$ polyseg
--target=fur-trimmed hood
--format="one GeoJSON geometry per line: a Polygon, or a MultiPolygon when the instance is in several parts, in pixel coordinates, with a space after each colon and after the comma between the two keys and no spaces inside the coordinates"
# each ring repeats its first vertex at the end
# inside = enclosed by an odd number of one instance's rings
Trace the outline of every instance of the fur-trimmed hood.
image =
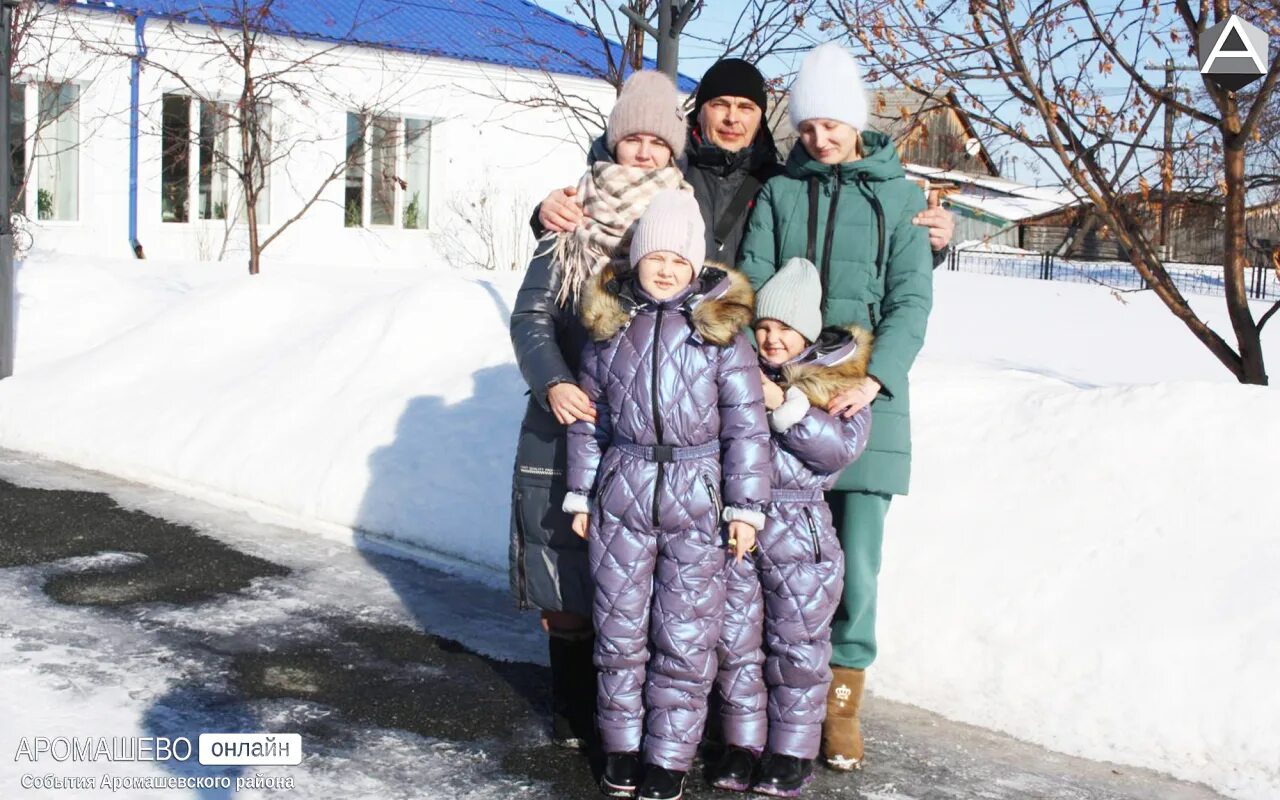
{"type": "MultiPolygon", "coordinates": [[[[729,267],[707,261],[694,283],[679,295],[661,304],[665,308],[677,309],[688,317],[697,335],[705,342],[720,346],[729,345],[738,333],[751,323],[754,310],[754,293],[746,276],[729,267]]],[[[626,326],[634,315],[648,308],[656,309],[659,305],[640,290],[633,269],[621,274],[611,265],[603,269],[586,284],[582,299],[580,316],[590,336],[597,342],[608,341],[626,326]]]]}
{"type": "Polygon", "coordinates": [[[817,341],[797,356],[780,367],[761,362],[767,373],[781,376],[785,388],[798,387],[814,406],[826,408],[831,399],[841,392],[852,387],[866,377],[874,339],[873,333],[855,325],[841,327],[824,328],[817,341]]]}

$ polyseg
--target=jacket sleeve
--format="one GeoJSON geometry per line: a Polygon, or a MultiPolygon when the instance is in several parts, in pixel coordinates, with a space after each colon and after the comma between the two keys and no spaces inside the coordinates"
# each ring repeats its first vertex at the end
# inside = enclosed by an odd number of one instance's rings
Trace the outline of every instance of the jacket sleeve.
{"type": "Polygon", "coordinates": [[[798,389],[792,388],[787,391],[785,402],[770,414],[770,423],[779,446],[796,456],[806,467],[818,474],[833,474],[842,470],[858,459],[865,449],[869,438],[872,416],[870,407],[866,406],[848,420],[833,416],[823,409],[811,406],[807,397],[798,389]]]}
{"type": "Polygon", "coordinates": [[[902,393],[906,386],[908,373],[923,344],[928,317],[932,307],[933,291],[932,259],[926,230],[912,223],[913,216],[925,208],[923,193],[915,190],[910,192],[907,205],[892,233],[885,277],[885,294],[881,304],[881,318],[875,329],[876,345],[867,372],[877,379],[889,396],[902,393]]]}
{"type": "Polygon", "coordinates": [[[739,519],[760,528],[764,520],[762,510],[771,497],[769,432],[757,357],[745,334],[738,332],[732,344],[725,348],[722,362],[717,376],[722,448],[722,471],[727,521],[739,519]]]}
{"type": "Polygon", "coordinates": [[[574,377],[561,351],[557,335],[557,321],[564,310],[557,304],[557,295],[561,286],[561,272],[551,253],[551,245],[549,240],[540,245],[526,272],[510,318],[510,334],[518,365],[532,395],[543,408],[548,410],[547,391],[552,384],[562,382],[574,382],[574,377]]]}
{"type": "Polygon", "coordinates": [[[602,345],[589,341],[584,349],[580,372],[580,385],[594,405],[598,417],[595,423],[576,420],[569,426],[567,436],[567,493],[562,509],[569,513],[588,513],[589,499],[595,486],[599,465],[603,454],[608,448],[612,438],[611,416],[602,380],[602,345]]]}
{"type": "Polygon", "coordinates": [[[534,237],[540,239],[548,232],[541,222],[540,215],[540,204],[534,207],[530,220],[530,227],[533,233],[534,237]]]}
{"type": "Polygon", "coordinates": [[[766,183],[757,196],[740,248],[739,269],[749,280],[754,290],[758,291],[777,269],[777,250],[778,244],[775,237],[775,226],[773,202],[772,183],[766,183]]]}

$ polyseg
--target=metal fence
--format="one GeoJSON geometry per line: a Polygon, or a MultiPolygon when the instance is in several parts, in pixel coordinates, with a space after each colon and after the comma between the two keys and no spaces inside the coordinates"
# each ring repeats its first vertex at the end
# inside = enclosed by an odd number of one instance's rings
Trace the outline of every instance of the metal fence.
{"type": "MultiPolygon", "coordinates": [[[[947,270],[977,274],[1094,284],[1122,290],[1140,290],[1150,288],[1133,265],[1125,262],[1071,260],[1048,254],[1003,254],[952,250],[947,262],[947,270]]],[[[1165,267],[1175,284],[1183,293],[1221,296],[1225,295],[1225,281],[1222,267],[1170,264],[1165,267]]],[[[1255,266],[1245,268],[1246,292],[1251,299],[1280,300],[1280,280],[1266,259],[1259,259],[1255,266]]]]}

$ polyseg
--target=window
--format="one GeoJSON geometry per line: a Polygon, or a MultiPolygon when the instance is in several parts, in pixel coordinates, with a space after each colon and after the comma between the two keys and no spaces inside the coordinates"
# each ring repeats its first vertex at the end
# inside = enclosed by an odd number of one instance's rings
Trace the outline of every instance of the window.
{"type": "Polygon", "coordinates": [[[228,166],[227,135],[230,107],[226,104],[201,101],[199,105],[200,113],[199,118],[198,161],[199,219],[227,220],[227,180],[228,166]]]}
{"type": "Polygon", "coordinates": [[[26,178],[26,88],[23,84],[11,86],[9,101],[10,133],[10,184],[8,197],[11,211],[22,212],[26,209],[26,195],[25,190],[26,178]]]}
{"type": "Polygon", "coordinates": [[[78,85],[69,84],[42,84],[38,89],[38,112],[34,154],[34,165],[37,177],[37,218],[41,220],[73,221],[78,219],[79,161],[79,118],[78,103],[80,92],[78,85]]]}
{"type": "Polygon", "coordinates": [[[406,200],[403,213],[403,227],[407,229],[427,229],[428,219],[426,199],[429,195],[431,126],[429,122],[421,120],[405,119],[406,157],[406,177],[407,187],[405,191],[406,200]]]}
{"type": "Polygon", "coordinates": [[[430,190],[431,122],[427,120],[381,116],[372,118],[350,112],[347,116],[347,164],[344,200],[346,227],[383,226],[422,230],[427,228],[430,190]]]}
{"type": "Polygon", "coordinates": [[[255,173],[254,181],[257,197],[255,217],[259,225],[270,225],[270,168],[272,156],[271,106],[267,103],[258,103],[255,108],[253,117],[245,121],[251,133],[251,141],[258,142],[258,156],[254,163],[255,173]]]}
{"type": "Polygon", "coordinates": [[[184,96],[167,94],[162,98],[162,221],[184,223],[189,220],[190,161],[190,99],[184,96]]]}
{"type": "Polygon", "coordinates": [[[191,221],[190,198],[196,197],[196,219],[246,222],[247,216],[241,188],[236,182],[236,191],[232,191],[231,166],[241,164],[240,136],[231,136],[232,129],[241,122],[258,132],[260,147],[257,206],[257,220],[260,225],[269,223],[270,106],[260,103],[254,115],[242,121],[237,118],[231,104],[195,99],[180,94],[165,94],[162,100],[162,151],[161,180],[162,221],[183,223],[191,221]]]}
{"type": "Polygon", "coordinates": [[[371,131],[372,179],[372,202],[371,225],[394,225],[397,181],[397,144],[396,137],[398,121],[392,118],[380,117],[374,119],[371,131]]]}
{"type": "Polygon", "coordinates": [[[346,227],[361,227],[363,223],[364,157],[364,119],[359,115],[348,113],[347,118],[347,132],[346,143],[347,165],[345,179],[345,193],[344,206],[346,227]]]}

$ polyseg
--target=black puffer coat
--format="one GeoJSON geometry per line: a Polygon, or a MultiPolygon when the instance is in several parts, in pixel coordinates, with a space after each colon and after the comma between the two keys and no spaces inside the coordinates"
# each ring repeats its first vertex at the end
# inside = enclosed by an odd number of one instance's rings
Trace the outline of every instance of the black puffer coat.
{"type": "Polygon", "coordinates": [[[509,327],[517,361],[530,392],[517,449],[513,481],[509,563],[511,587],[520,607],[591,615],[593,590],[587,558],[587,544],[572,532],[570,517],[561,510],[567,465],[566,428],[555,417],[547,404],[547,390],[557,382],[576,383],[580,356],[588,338],[576,311],[576,296],[563,307],[556,303],[562,280],[560,263],[552,257],[554,238],[540,243],[519,291],[509,327]]]}
{"type": "Polygon", "coordinates": [[[693,187],[706,228],[707,258],[736,265],[740,246],[755,195],[768,179],[782,173],[783,169],[779,162],[777,149],[767,124],[762,124],[754,144],[738,152],[729,152],[705,140],[694,117],[690,115],[690,134],[684,156],[684,170],[686,179],[693,187]],[[717,238],[717,227],[743,186],[750,179],[752,188],[750,202],[735,209],[731,225],[720,231],[722,238],[717,238]]]}

